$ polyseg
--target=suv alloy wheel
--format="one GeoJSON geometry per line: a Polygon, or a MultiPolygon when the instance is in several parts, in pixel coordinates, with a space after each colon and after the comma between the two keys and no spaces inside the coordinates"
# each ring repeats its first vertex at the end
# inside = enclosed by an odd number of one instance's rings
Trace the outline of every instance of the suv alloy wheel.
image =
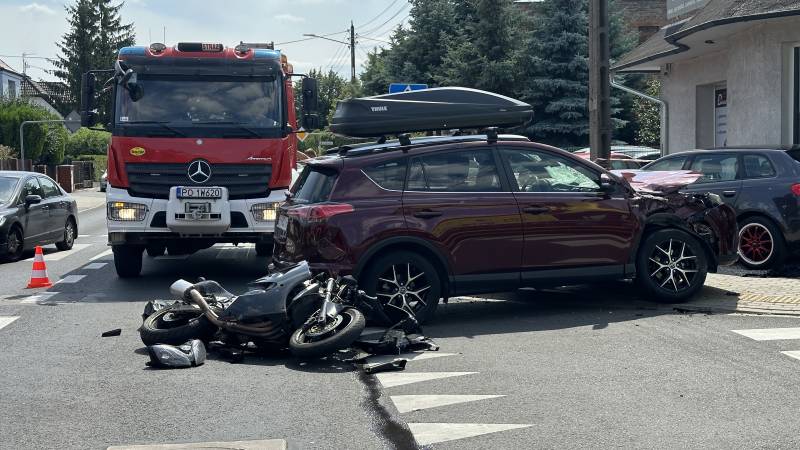
{"type": "Polygon", "coordinates": [[[653,232],[646,236],[641,245],[637,257],[637,282],[647,295],[655,301],[669,303],[686,301],[703,287],[707,274],[708,267],[707,254],[701,243],[692,236],[683,231],[675,229],[665,229],[653,232]]]}

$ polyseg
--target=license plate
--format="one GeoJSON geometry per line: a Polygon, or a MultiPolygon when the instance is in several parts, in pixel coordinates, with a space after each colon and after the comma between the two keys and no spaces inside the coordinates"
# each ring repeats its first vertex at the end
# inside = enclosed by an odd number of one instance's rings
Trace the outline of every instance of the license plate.
{"type": "Polygon", "coordinates": [[[206,198],[215,199],[222,198],[222,188],[216,187],[177,187],[177,198],[190,198],[194,199],[201,198],[206,198]]]}
{"type": "Polygon", "coordinates": [[[284,215],[280,215],[282,216],[279,216],[277,224],[276,229],[281,232],[285,232],[287,228],[288,224],[288,216],[284,215]]]}

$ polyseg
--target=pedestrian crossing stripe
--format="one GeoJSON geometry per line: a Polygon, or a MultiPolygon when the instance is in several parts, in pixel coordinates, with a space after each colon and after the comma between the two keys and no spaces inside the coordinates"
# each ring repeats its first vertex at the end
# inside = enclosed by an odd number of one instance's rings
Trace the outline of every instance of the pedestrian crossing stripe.
{"type": "Polygon", "coordinates": [[[438,407],[497,398],[504,397],[504,395],[396,395],[390,397],[399,413],[404,413],[438,407]]]}
{"type": "Polygon", "coordinates": [[[784,340],[800,339],[800,327],[790,327],[788,328],[775,328],[757,329],[731,330],[733,332],[757,341],[784,340]]]}
{"type": "Polygon", "coordinates": [[[10,324],[19,318],[19,316],[0,316],[0,329],[2,329],[10,324]]]}
{"type": "Polygon", "coordinates": [[[376,374],[376,377],[383,387],[387,388],[415,383],[420,382],[448,378],[475,374],[478,372],[390,372],[388,373],[384,373],[376,374]]]}
{"type": "Polygon", "coordinates": [[[469,423],[407,423],[418,445],[423,446],[493,433],[531,427],[533,425],[527,424],[491,424],[469,423]]]}

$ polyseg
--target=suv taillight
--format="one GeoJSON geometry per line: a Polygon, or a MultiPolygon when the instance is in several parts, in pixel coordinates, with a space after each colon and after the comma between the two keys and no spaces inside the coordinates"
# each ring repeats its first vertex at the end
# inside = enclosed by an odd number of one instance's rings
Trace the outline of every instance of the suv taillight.
{"type": "Polygon", "coordinates": [[[796,183],[791,186],[791,190],[794,195],[800,197],[800,183],[796,183]]]}
{"type": "Polygon", "coordinates": [[[354,208],[352,205],[343,203],[328,203],[324,204],[320,204],[304,206],[300,206],[291,208],[287,211],[287,215],[297,217],[302,220],[312,222],[324,221],[336,215],[353,212],[354,208]]]}

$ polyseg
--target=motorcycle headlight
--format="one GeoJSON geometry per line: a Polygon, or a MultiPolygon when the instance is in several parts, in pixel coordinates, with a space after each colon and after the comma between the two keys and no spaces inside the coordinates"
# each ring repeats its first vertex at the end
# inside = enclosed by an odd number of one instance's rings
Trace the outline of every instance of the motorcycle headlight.
{"type": "Polygon", "coordinates": [[[277,210],[279,203],[260,203],[252,206],[251,210],[254,220],[258,222],[271,222],[276,220],[277,210]]]}
{"type": "Polygon", "coordinates": [[[107,216],[109,220],[118,221],[141,221],[145,219],[147,214],[148,209],[146,205],[142,204],[125,202],[109,202],[107,205],[107,216]]]}

